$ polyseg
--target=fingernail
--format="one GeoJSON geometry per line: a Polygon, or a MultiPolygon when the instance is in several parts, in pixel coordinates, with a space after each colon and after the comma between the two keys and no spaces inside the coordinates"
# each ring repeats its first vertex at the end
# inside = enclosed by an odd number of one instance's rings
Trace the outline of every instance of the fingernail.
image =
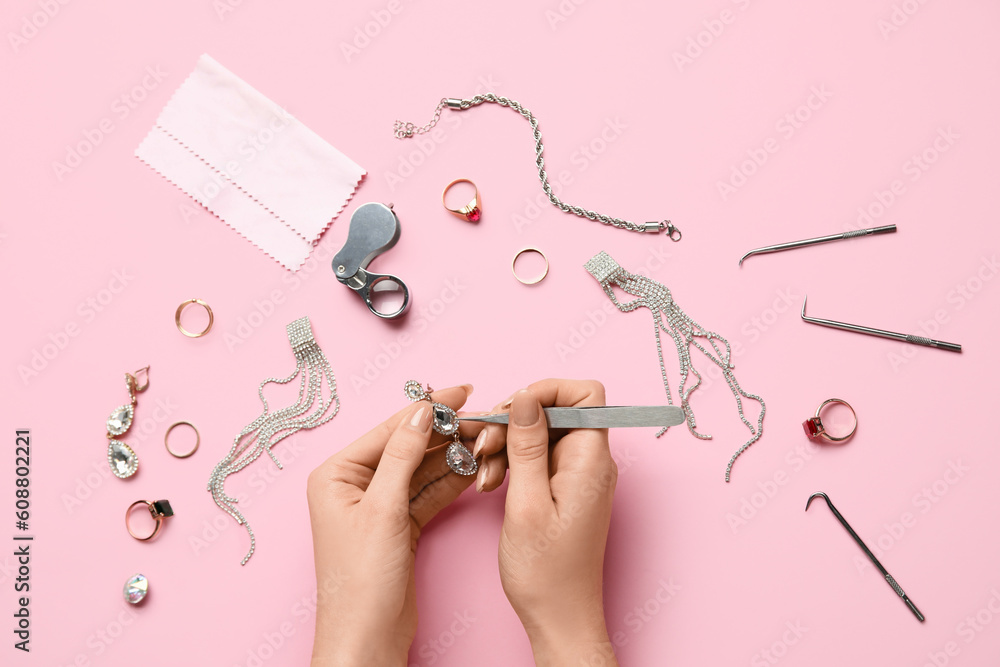
{"type": "Polygon", "coordinates": [[[519,426],[530,426],[534,424],[538,421],[538,405],[537,401],[531,393],[526,390],[521,390],[516,394],[511,406],[510,419],[513,423],[519,426]]]}
{"type": "Polygon", "coordinates": [[[425,431],[429,423],[429,412],[425,406],[420,406],[413,414],[409,424],[412,429],[419,431],[425,431]]]}
{"type": "Polygon", "coordinates": [[[507,410],[511,406],[513,395],[512,395],[502,403],[497,405],[494,409],[494,411],[500,410],[499,411],[507,410]]]}
{"type": "Polygon", "coordinates": [[[480,464],[478,473],[477,477],[476,488],[478,493],[482,493],[487,476],[487,468],[488,460],[484,459],[480,464]]]}
{"type": "Polygon", "coordinates": [[[473,385],[467,383],[461,386],[465,388],[467,395],[471,395],[473,393],[474,389],[473,385]]]}
{"type": "Polygon", "coordinates": [[[485,427],[479,434],[476,439],[474,446],[473,453],[474,458],[478,458],[482,450],[485,445],[487,438],[487,430],[485,427]]]}

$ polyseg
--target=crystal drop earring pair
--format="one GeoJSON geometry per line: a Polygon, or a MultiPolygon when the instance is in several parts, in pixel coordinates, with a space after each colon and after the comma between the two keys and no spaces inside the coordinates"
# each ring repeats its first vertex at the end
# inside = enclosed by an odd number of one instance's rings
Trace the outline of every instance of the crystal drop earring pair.
{"type": "Polygon", "coordinates": [[[149,383],[148,376],[149,366],[137,371],[133,374],[125,373],[125,379],[131,403],[120,405],[114,410],[106,421],[108,444],[107,456],[110,469],[115,476],[121,479],[130,478],[138,469],[138,458],[133,449],[123,441],[115,439],[127,432],[134,421],[135,407],[137,403],[136,394],[146,391],[149,383]],[[141,384],[137,377],[142,376],[143,380],[141,384]]]}
{"type": "Polygon", "coordinates": [[[428,384],[426,391],[419,382],[411,380],[404,384],[404,393],[413,402],[424,400],[432,402],[432,428],[436,432],[453,438],[453,442],[448,445],[445,456],[447,464],[455,473],[465,476],[474,475],[478,469],[477,463],[471,452],[461,443],[459,432],[459,420],[455,411],[442,403],[434,402],[430,395],[431,389],[428,384]]]}

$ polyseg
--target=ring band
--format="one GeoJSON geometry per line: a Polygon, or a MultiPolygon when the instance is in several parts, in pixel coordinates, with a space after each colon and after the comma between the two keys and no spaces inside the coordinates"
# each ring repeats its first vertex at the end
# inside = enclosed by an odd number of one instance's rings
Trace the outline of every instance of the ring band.
{"type": "Polygon", "coordinates": [[[858,424],[857,416],[854,410],[846,401],[836,398],[832,398],[824,401],[817,409],[814,416],[803,422],[803,427],[806,434],[810,439],[816,439],[821,437],[829,441],[836,442],[841,442],[850,439],[854,434],[857,428],[858,424]],[[831,435],[827,432],[820,416],[821,411],[829,404],[839,404],[843,405],[849,409],[854,420],[854,424],[849,433],[842,436],[835,436],[831,435]]]}
{"type": "Polygon", "coordinates": [[[192,298],[181,303],[178,307],[175,313],[175,324],[179,331],[184,335],[191,338],[196,338],[206,335],[211,329],[214,322],[214,317],[212,309],[205,301],[196,298],[192,298]],[[203,307],[207,312],[209,319],[207,326],[203,331],[196,333],[189,332],[181,325],[181,316],[183,311],[191,304],[197,304],[203,307]]]}
{"type": "Polygon", "coordinates": [[[549,270],[549,263],[547,258],[541,250],[533,247],[527,247],[517,252],[513,258],[511,266],[514,277],[523,284],[528,285],[536,284],[546,277],[549,270]],[[545,263],[545,267],[540,275],[533,279],[525,279],[519,276],[516,271],[516,262],[521,255],[529,252],[534,252],[541,256],[545,263]]]}
{"type": "Polygon", "coordinates": [[[200,444],[200,434],[195,426],[191,423],[187,421],[180,421],[171,425],[167,430],[164,437],[164,443],[167,451],[173,456],[177,458],[187,458],[194,454],[197,450],[200,444]],[[190,427],[194,430],[196,437],[196,441],[193,448],[189,451],[185,453],[177,453],[170,448],[169,441],[169,436],[173,429],[180,425],[186,425],[190,427]]]}
{"type": "Polygon", "coordinates": [[[129,533],[132,537],[140,541],[147,541],[153,539],[160,531],[163,521],[174,514],[169,501],[165,500],[152,501],[140,500],[131,504],[126,511],[125,520],[126,526],[129,533]],[[151,534],[147,536],[141,536],[134,532],[130,524],[130,517],[133,509],[140,505],[146,505],[152,518],[155,520],[155,526],[151,534]]]}
{"type": "Polygon", "coordinates": [[[459,178],[446,185],[442,193],[442,204],[444,208],[457,217],[461,218],[470,222],[477,222],[481,219],[482,213],[482,206],[478,189],[475,183],[468,179],[463,178],[459,178]],[[445,202],[445,198],[449,190],[458,183],[468,183],[473,186],[475,193],[473,199],[466,205],[458,209],[450,209],[445,202]]]}

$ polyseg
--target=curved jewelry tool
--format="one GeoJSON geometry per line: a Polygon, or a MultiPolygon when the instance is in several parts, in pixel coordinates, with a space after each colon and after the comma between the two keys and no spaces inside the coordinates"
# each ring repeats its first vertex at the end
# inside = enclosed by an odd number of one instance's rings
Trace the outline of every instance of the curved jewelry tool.
{"type": "Polygon", "coordinates": [[[750,256],[758,254],[765,254],[841,240],[872,235],[896,232],[896,226],[893,224],[884,226],[863,229],[808,239],[772,245],[752,250],[748,252],[740,258],[738,265],[742,266],[743,261],[750,256]]]}
{"type": "Polygon", "coordinates": [[[804,321],[822,326],[886,338],[898,341],[957,352],[962,352],[962,346],[958,344],[930,339],[919,335],[905,334],[858,325],[807,316],[806,309],[807,295],[803,302],[801,317],[804,321]]]}
{"type": "Polygon", "coordinates": [[[884,577],[887,582],[907,606],[920,622],[924,622],[925,618],[922,614],[910,600],[904,591],[884,567],[834,506],[825,492],[820,492],[812,494],[807,501],[805,510],[807,511],[813,499],[819,497],[823,498],[831,511],[837,519],[849,533],[884,577]]]}

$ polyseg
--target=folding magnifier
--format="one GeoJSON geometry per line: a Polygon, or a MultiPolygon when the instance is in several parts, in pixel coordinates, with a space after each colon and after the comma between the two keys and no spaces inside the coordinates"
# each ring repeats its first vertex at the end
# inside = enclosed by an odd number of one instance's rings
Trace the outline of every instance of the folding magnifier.
{"type": "Polygon", "coordinates": [[[378,274],[368,270],[368,266],[374,258],[393,247],[400,237],[401,226],[391,204],[387,206],[380,203],[367,203],[358,207],[352,215],[346,245],[333,257],[332,266],[338,281],[352,289],[361,298],[372,313],[383,319],[393,319],[403,315],[409,304],[409,290],[398,277],[388,274],[378,274]],[[387,312],[379,308],[387,298],[389,292],[400,292],[403,300],[396,310],[387,312]]]}

